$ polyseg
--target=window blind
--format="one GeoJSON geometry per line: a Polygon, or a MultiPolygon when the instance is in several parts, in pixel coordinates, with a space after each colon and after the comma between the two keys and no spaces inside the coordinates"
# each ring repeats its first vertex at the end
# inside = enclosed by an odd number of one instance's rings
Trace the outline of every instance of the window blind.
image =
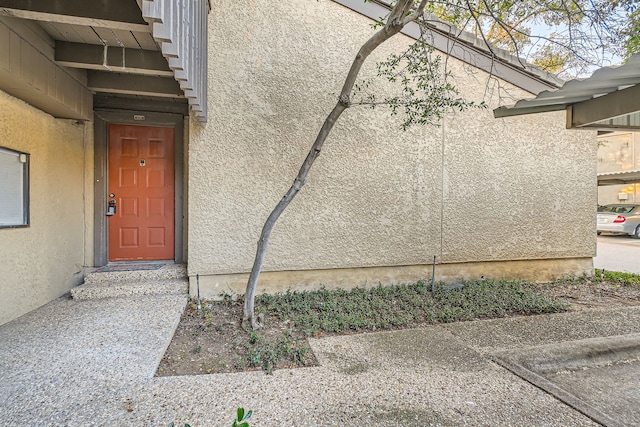
{"type": "Polygon", "coordinates": [[[0,148],[0,227],[25,225],[28,223],[27,204],[27,170],[28,155],[11,150],[0,148]]]}

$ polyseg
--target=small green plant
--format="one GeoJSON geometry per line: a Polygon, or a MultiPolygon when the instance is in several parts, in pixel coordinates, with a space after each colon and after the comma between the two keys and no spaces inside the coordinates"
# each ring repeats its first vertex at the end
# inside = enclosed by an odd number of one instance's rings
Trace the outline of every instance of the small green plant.
{"type": "Polygon", "coordinates": [[[246,414],[244,408],[238,408],[237,411],[237,419],[233,421],[232,427],[249,427],[249,423],[247,421],[251,416],[253,411],[249,410],[246,414]]]}
{"type": "Polygon", "coordinates": [[[260,339],[255,330],[251,330],[250,333],[249,342],[252,344],[256,344],[258,343],[260,339]]]}
{"type": "MultiPolygon", "coordinates": [[[[244,408],[237,408],[237,417],[234,421],[231,427],[250,427],[247,421],[252,415],[252,411],[245,412],[244,408]]],[[[167,427],[175,427],[175,423],[171,422],[167,427]]],[[[185,423],[183,427],[191,427],[189,423],[185,423]]]]}
{"type": "Polygon", "coordinates": [[[228,293],[224,292],[219,295],[223,298],[222,299],[223,304],[228,306],[232,304],[233,302],[233,296],[228,293]]]}
{"type": "Polygon", "coordinates": [[[247,367],[247,363],[246,358],[242,357],[240,357],[234,361],[234,367],[237,369],[244,369],[247,367]]]}
{"type": "Polygon", "coordinates": [[[279,364],[283,364],[297,366],[304,366],[306,363],[306,356],[310,350],[310,348],[292,339],[290,333],[285,332],[284,336],[279,338],[277,342],[269,344],[254,336],[255,332],[252,332],[249,341],[245,346],[246,352],[244,356],[234,362],[234,366],[241,369],[246,367],[253,368],[260,368],[268,374],[272,374],[279,364]]]}
{"type": "Polygon", "coordinates": [[[631,273],[621,272],[616,272],[605,270],[595,269],[595,277],[596,281],[604,281],[616,283],[621,285],[632,286],[640,286],[640,275],[631,273]]]}

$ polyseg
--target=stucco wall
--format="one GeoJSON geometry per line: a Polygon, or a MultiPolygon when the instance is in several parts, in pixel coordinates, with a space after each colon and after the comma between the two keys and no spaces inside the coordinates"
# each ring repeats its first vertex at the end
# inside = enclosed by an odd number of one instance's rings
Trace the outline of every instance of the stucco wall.
{"type": "Polygon", "coordinates": [[[496,82],[468,74],[465,66],[454,63],[451,68],[456,76],[463,76],[464,83],[459,80],[458,87],[465,87],[464,94],[478,100],[484,97],[490,101],[491,108],[485,111],[474,111],[456,115],[445,120],[443,206],[443,260],[449,262],[587,257],[595,256],[595,209],[597,204],[596,163],[597,140],[595,131],[565,130],[565,112],[538,114],[494,120],[490,111],[501,102],[513,102],[499,98],[506,91],[517,98],[532,96],[504,83],[497,87],[496,82]],[[579,219],[573,216],[580,211],[579,219]]]}
{"type": "Polygon", "coordinates": [[[30,227],[0,230],[0,325],[42,305],[66,292],[81,281],[83,276],[85,232],[85,206],[83,202],[85,183],[85,151],[83,147],[88,136],[84,134],[86,126],[73,121],[56,119],[0,91],[0,146],[29,153],[30,157],[30,227]]]}
{"type": "MultiPolygon", "coordinates": [[[[595,213],[595,134],[565,131],[562,112],[494,121],[490,108],[451,115],[438,127],[417,127],[402,133],[399,122],[382,109],[350,108],[340,119],[312,170],[306,185],[275,226],[265,263],[265,271],[316,270],[361,267],[424,265],[430,263],[436,254],[442,263],[556,258],[587,259],[595,254],[595,235],[593,221],[576,221],[574,212],[595,213]]],[[[214,0],[209,20],[209,121],[205,124],[190,121],[189,162],[189,275],[221,275],[247,272],[252,264],[256,242],[264,220],[292,182],[323,120],[333,106],[351,61],[360,45],[373,33],[370,20],[328,0],[281,2],[214,0]]],[[[527,93],[451,59],[449,64],[465,97],[498,106],[499,96],[524,97],[527,93]]],[[[363,75],[372,75],[376,61],[407,46],[411,39],[399,35],[379,49],[364,68],[363,75]]]]}

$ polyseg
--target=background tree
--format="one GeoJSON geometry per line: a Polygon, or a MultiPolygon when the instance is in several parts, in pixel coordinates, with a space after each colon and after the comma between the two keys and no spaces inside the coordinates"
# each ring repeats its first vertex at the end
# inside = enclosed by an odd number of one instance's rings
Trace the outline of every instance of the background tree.
{"type": "Polygon", "coordinates": [[[447,1],[399,0],[385,2],[391,10],[384,20],[373,25],[377,30],[360,48],[347,74],[336,104],[325,120],[292,185],[267,218],[262,230],[245,294],[243,323],[255,329],[260,326],[255,314],[254,304],[256,288],[271,233],[279,217],[304,185],[308,174],[333,127],[344,111],[355,105],[388,106],[393,114],[403,114],[402,129],[417,124],[437,125],[443,115],[450,111],[484,106],[464,100],[449,80],[450,75],[446,67],[446,53],[436,53],[428,43],[435,21],[451,23],[452,34],[469,30],[485,43],[486,51],[497,57],[497,49],[504,49],[521,58],[523,67],[527,59],[551,71],[578,70],[601,63],[603,58],[612,53],[621,53],[612,47],[626,46],[632,51],[637,44],[637,13],[635,1],[614,2],[599,0],[455,0],[447,1]],[[357,81],[363,63],[376,48],[397,34],[408,24],[419,25],[421,36],[405,51],[377,64],[378,76],[399,85],[400,95],[380,98],[377,94],[368,92],[369,82],[357,81]],[[536,35],[534,30],[544,30],[543,34],[536,35]]]}
{"type": "Polygon", "coordinates": [[[621,23],[620,36],[622,40],[621,50],[618,56],[628,59],[633,54],[640,53],[640,9],[638,0],[630,0],[622,2],[619,7],[623,8],[628,16],[628,20],[623,20],[621,23]]]}
{"type": "Polygon", "coordinates": [[[606,62],[613,57],[625,59],[640,49],[638,0],[611,1],[607,0],[490,0],[430,1],[426,10],[445,21],[450,23],[483,39],[488,45],[502,48],[549,72],[558,73],[564,77],[574,77],[606,62]]]}

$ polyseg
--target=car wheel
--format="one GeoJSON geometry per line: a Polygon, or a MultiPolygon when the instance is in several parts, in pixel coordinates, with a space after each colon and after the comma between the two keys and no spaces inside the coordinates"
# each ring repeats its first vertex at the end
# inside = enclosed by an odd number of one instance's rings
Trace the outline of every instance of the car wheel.
{"type": "Polygon", "coordinates": [[[635,230],[632,236],[633,238],[640,239],[640,225],[638,225],[635,230]]]}

